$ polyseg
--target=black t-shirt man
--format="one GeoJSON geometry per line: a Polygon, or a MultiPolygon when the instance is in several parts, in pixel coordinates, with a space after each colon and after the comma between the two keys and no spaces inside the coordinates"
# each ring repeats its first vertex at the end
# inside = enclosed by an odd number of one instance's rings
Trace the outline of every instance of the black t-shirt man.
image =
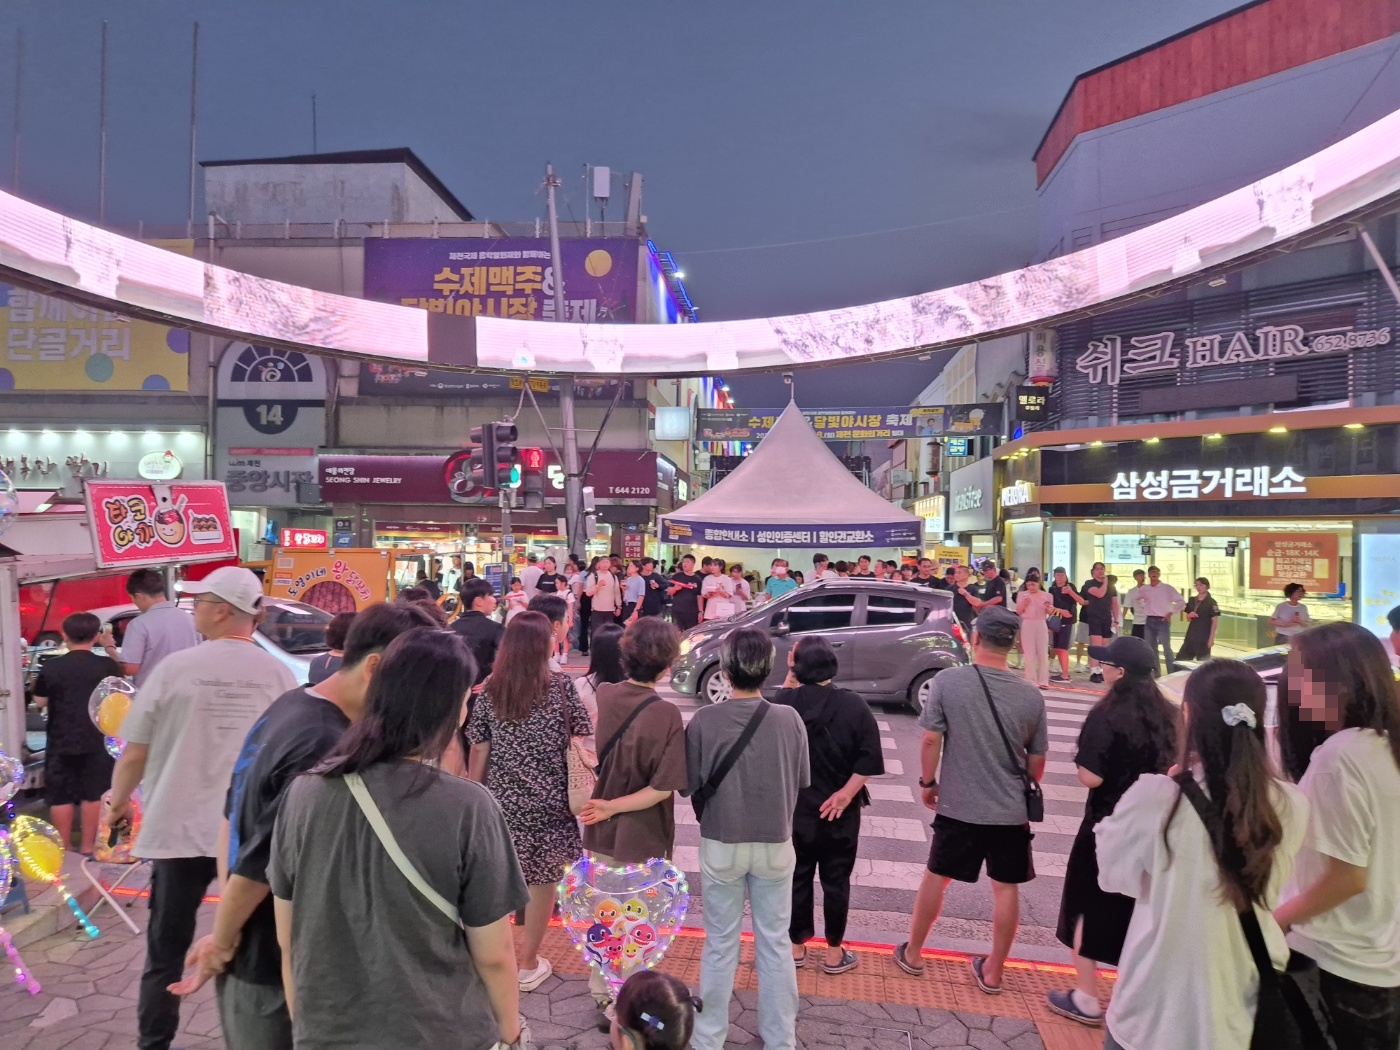
{"type": "Polygon", "coordinates": [[[961,623],[970,627],[976,619],[977,612],[968,597],[964,595],[963,591],[967,591],[971,596],[978,596],[978,590],[974,580],[969,579],[959,588],[955,581],[952,589],[954,614],[961,623]]]}
{"type": "MultiPolygon", "coordinates": [[[[853,692],[831,686],[806,684],[780,690],[773,702],[795,708],[802,717],[807,729],[811,771],[811,785],[800,790],[794,818],[796,824],[810,828],[832,826],[820,816],[821,805],[846,784],[852,775],[881,776],[885,770],[878,725],[867,703],[853,692]]],[[[863,788],[847,811],[848,818],[870,803],[868,790],[863,788]]]]}
{"type": "Polygon", "coordinates": [[[1077,615],[1079,605],[1073,596],[1076,593],[1072,584],[1067,581],[1062,585],[1052,581],[1048,589],[1055,608],[1070,613],[1068,617],[1061,617],[1050,622],[1050,629],[1053,634],[1065,627],[1072,627],[1077,615]]]}
{"type": "Polygon", "coordinates": [[[686,626],[694,625],[699,619],[699,594],[704,581],[704,576],[693,571],[688,573],[682,570],[675,573],[670,577],[669,585],[682,584],[686,585],[671,596],[672,614],[677,625],[686,626]]]}
{"type": "Polygon", "coordinates": [[[467,641],[477,665],[477,682],[483,681],[492,671],[496,654],[504,629],[502,625],[481,612],[467,608],[451,625],[452,629],[467,641]]]}
{"type": "Polygon", "coordinates": [[[644,582],[644,589],[640,612],[640,616],[660,616],[664,612],[667,588],[670,582],[667,578],[658,572],[654,568],[648,571],[644,568],[641,574],[641,578],[644,582]]]}
{"type": "Polygon", "coordinates": [[[1101,582],[1091,577],[1080,587],[1080,594],[1088,603],[1082,607],[1081,616],[1082,621],[1089,625],[1091,636],[1106,637],[1112,632],[1112,603],[1116,595],[1116,588],[1106,580],[1101,582]],[[1102,597],[1097,597],[1091,592],[1091,588],[1103,588],[1104,592],[1102,597]]]}
{"type": "MultiPolygon", "coordinates": [[[[287,788],[297,776],[310,770],[333,748],[351,722],[340,708],[315,692],[314,687],[304,686],[286,693],[272,704],[249,732],[234,768],[224,811],[230,822],[229,873],[266,884],[274,828],[287,788]]],[[[233,976],[250,984],[281,986],[281,955],[277,940],[272,895],[268,895],[244,924],[238,950],[229,969],[233,976]]]]}
{"type": "Polygon", "coordinates": [[[992,578],[984,581],[978,591],[978,596],[984,604],[990,602],[997,597],[1001,598],[1000,608],[1009,608],[1006,582],[998,576],[993,576],[992,578]]]}
{"type": "Polygon", "coordinates": [[[123,668],[112,658],[96,654],[89,649],[78,649],[45,661],[35,683],[33,693],[48,700],[47,753],[58,755],[104,754],[104,735],[93,723],[89,711],[89,700],[98,683],[108,676],[123,676],[123,668]]]}

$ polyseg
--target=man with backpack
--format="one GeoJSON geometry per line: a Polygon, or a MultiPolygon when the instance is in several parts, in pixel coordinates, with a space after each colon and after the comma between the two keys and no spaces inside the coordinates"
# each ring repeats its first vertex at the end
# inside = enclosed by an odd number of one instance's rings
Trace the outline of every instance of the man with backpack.
{"type": "Polygon", "coordinates": [[[793,817],[799,791],[810,784],[807,732],[795,708],[769,704],[759,691],[773,669],[774,647],[767,630],[743,628],[732,631],[721,644],[720,667],[731,688],[730,700],[699,709],[685,730],[689,791],[700,822],[699,863],[703,890],[705,936],[699,993],[708,1008],[697,1017],[691,1045],[697,1050],[720,1050],[725,1043],[746,898],[751,908],[759,992],[758,1032],[767,1050],[792,1050],[799,998],[789,938],[795,853],[792,841],[793,817]]]}

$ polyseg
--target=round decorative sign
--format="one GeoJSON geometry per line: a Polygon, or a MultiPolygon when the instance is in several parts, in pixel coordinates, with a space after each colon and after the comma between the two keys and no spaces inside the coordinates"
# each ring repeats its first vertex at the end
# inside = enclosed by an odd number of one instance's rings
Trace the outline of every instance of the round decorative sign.
{"type": "Polygon", "coordinates": [[[138,475],[144,479],[157,481],[172,480],[180,476],[183,466],[181,460],[171,450],[147,452],[138,462],[138,475]]]}

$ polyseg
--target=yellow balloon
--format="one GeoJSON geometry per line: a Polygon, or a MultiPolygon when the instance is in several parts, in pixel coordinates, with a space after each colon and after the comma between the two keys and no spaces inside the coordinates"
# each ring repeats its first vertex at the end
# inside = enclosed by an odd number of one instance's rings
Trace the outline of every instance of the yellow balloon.
{"type": "Polygon", "coordinates": [[[98,727],[105,736],[117,737],[131,706],[131,696],[125,693],[114,692],[102,701],[98,713],[98,727]]]}
{"type": "Polygon", "coordinates": [[[609,273],[612,267],[612,260],[608,251],[601,249],[595,249],[585,257],[585,271],[592,277],[602,277],[609,273]]]}
{"type": "Polygon", "coordinates": [[[47,881],[61,872],[64,850],[57,842],[41,835],[32,835],[16,842],[21,871],[27,878],[37,881],[47,881]]]}

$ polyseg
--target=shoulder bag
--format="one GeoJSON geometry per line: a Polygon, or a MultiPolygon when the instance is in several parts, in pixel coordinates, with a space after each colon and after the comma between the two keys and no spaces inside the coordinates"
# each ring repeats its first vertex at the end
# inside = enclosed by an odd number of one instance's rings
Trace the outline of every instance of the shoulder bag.
{"type": "Polygon", "coordinates": [[[567,687],[561,690],[563,721],[566,737],[565,755],[566,759],[568,807],[571,814],[577,816],[592,797],[597,781],[595,769],[581,740],[572,733],[567,687]]]}
{"type": "Polygon", "coordinates": [[[980,667],[973,665],[992,713],[1005,748],[1018,777],[1022,782],[1028,821],[1034,823],[1044,821],[1044,799],[1040,785],[1030,774],[1028,764],[1024,764],[1018,759],[1001,720],[980,667]]]}
{"type": "Polygon", "coordinates": [[[707,780],[690,797],[697,820],[702,820],[705,808],[753,738],[771,705],[766,700],[760,700],[759,705],[735,743],[718,762],[707,780]]]}
{"type": "MultiPolygon", "coordinates": [[[[1260,978],[1250,1050],[1336,1050],[1330,1015],[1321,997],[1319,972],[1316,962],[1292,951],[1284,973],[1275,971],[1255,909],[1251,905],[1239,913],[1239,921],[1260,978]]],[[[1190,773],[1182,773],[1175,779],[1205,826],[1218,864],[1225,831],[1221,817],[1190,773]]]]}
{"type": "Polygon", "coordinates": [[[439,894],[420,873],[402,850],[377,805],[372,798],[359,773],[348,773],[343,778],[352,795],[381,844],[395,865],[413,887],[460,929],[467,930],[456,907],[439,894]]]}
{"type": "Polygon", "coordinates": [[[603,766],[607,758],[613,751],[635,719],[648,707],[661,700],[658,695],[653,694],[635,707],[605,744],[603,748],[597,752],[597,763],[593,770],[596,775],[600,775],[603,766]]]}

